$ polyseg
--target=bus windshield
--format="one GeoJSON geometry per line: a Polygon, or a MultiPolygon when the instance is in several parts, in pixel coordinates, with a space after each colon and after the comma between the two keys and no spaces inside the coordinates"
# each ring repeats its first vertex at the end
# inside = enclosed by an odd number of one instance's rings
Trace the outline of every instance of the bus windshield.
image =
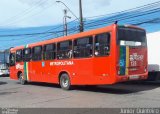
{"type": "Polygon", "coordinates": [[[147,45],[146,40],[146,32],[144,30],[133,28],[122,27],[118,27],[118,44],[121,46],[129,46],[138,47],[145,46],[147,45]]]}

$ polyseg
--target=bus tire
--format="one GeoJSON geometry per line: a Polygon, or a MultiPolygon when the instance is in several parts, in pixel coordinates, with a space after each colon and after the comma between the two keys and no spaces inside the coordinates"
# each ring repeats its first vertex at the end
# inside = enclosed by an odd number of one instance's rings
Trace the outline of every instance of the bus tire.
{"type": "Polygon", "coordinates": [[[21,73],[20,72],[19,78],[20,84],[24,85],[28,82],[24,79],[24,75],[21,73]]]}
{"type": "Polygon", "coordinates": [[[60,85],[62,89],[66,90],[70,90],[71,88],[71,84],[69,76],[67,73],[63,73],[60,77],[60,85]]]}

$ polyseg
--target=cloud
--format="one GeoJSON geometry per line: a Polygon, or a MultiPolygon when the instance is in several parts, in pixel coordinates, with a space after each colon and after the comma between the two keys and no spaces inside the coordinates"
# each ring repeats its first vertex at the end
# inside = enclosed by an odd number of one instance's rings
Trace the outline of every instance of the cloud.
{"type": "Polygon", "coordinates": [[[98,0],[98,2],[94,5],[101,6],[106,6],[110,5],[110,4],[112,0],[98,0]]]}
{"type": "Polygon", "coordinates": [[[90,4],[88,5],[91,7],[93,6],[90,6],[91,5],[93,5],[95,7],[99,7],[106,6],[110,5],[110,4],[112,0],[86,0],[81,2],[84,2],[86,4],[90,4]]]}
{"type": "Polygon", "coordinates": [[[30,6],[34,6],[43,7],[41,8],[48,6],[50,2],[49,0],[19,0],[21,3],[26,4],[30,6]]]}
{"type": "Polygon", "coordinates": [[[106,14],[107,10],[109,5],[111,4],[112,0],[84,0],[83,2],[82,0],[83,6],[84,16],[86,17],[99,15],[104,14],[106,14]]]}

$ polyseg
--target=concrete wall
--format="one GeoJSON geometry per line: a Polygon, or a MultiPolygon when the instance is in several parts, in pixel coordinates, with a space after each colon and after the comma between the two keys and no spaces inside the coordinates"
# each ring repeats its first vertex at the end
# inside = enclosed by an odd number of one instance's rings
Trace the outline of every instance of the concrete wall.
{"type": "Polygon", "coordinates": [[[160,71],[160,32],[153,32],[155,33],[151,33],[147,34],[147,38],[148,48],[148,57],[149,71],[160,71]]]}

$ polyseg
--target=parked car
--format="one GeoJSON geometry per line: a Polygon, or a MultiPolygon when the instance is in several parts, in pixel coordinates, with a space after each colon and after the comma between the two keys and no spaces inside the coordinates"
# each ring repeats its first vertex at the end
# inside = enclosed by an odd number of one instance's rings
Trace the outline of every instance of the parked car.
{"type": "Polygon", "coordinates": [[[7,64],[0,64],[0,76],[9,76],[9,68],[7,64]]]}

